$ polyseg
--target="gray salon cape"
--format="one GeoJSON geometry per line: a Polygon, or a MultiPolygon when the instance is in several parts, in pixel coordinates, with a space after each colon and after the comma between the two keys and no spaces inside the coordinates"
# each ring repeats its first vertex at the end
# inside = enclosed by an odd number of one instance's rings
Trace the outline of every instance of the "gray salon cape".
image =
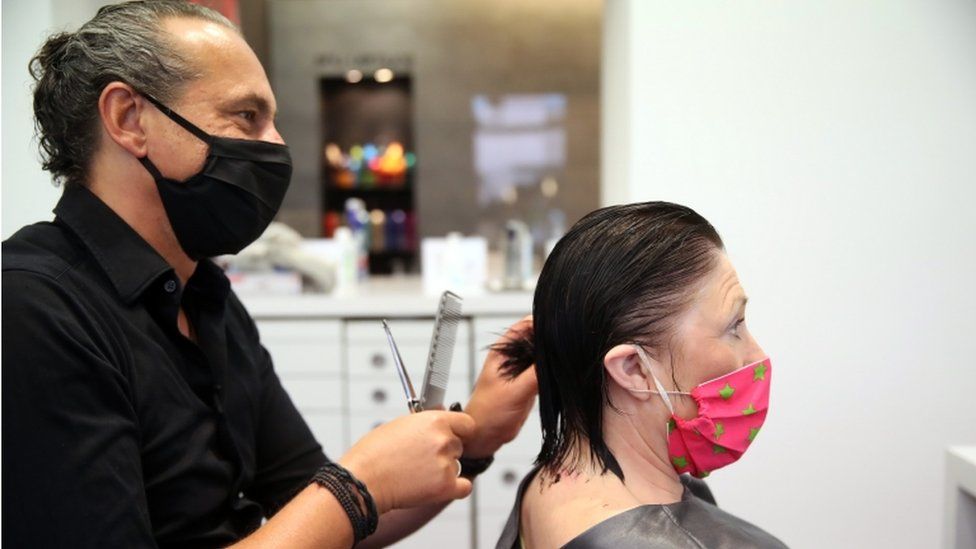
{"type": "MultiPolygon", "coordinates": [[[[681,501],[664,505],[643,505],[616,515],[598,523],[564,545],[563,549],[639,549],[656,548],[721,549],[786,548],[781,541],[757,527],[718,508],[708,486],[702,481],[682,474],[684,489],[681,501]]],[[[520,511],[523,493],[539,469],[534,469],[521,482],[515,504],[495,549],[519,549],[520,511]]]]}

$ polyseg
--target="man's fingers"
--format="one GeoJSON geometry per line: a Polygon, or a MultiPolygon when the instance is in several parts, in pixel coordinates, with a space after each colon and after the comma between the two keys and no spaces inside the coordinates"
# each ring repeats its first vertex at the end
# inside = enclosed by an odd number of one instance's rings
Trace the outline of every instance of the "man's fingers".
{"type": "Polygon", "coordinates": [[[520,337],[524,337],[532,334],[533,326],[533,319],[532,315],[527,315],[509,327],[505,336],[511,338],[520,337]]]}
{"type": "Polygon", "coordinates": [[[476,424],[473,418],[465,412],[457,412],[452,411],[448,412],[428,412],[438,414],[447,421],[448,425],[454,434],[458,436],[462,441],[466,440],[474,434],[476,424]]]}
{"type": "Polygon", "coordinates": [[[461,499],[467,497],[472,491],[472,482],[470,479],[462,478],[457,478],[455,482],[455,488],[454,495],[453,499],[461,499]]]}
{"type": "Polygon", "coordinates": [[[528,368],[517,377],[512,380],[512,382],[518,384],[520,390],[536,394],[538,393],[538,382],[535,365],[528,368]]]}

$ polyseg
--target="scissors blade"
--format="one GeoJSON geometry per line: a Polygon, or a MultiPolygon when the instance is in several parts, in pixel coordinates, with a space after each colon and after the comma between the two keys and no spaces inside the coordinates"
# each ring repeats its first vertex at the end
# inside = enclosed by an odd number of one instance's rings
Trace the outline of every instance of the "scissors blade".
{"type": "Polygon", "coordinates": [[[389,326],[384,318],[382,322],[387,338],[389,342],[397,372],[400,378],[410,411],[416,412],[421,410],[420,403],[408,374],[406,370],[389,326]]]}

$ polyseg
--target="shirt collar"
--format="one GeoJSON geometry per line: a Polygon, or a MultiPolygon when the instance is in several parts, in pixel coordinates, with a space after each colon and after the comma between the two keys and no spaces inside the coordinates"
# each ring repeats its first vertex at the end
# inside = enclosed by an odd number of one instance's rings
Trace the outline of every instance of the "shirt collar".
{"type": "Polygon", "coordinates": [[[131,227],[108,206],[83,185],[68,184],[54,210],[57,219],[79,237],[108,277],[123,301],[131,304],[158,278],[168,273],[175,279],[172,267],[131,227]]]}
{"type": "Polygon", "coordinates": [[[216,303],[222,303],[227,297],[231,288],[230,282],[223,270],[209,259],[204,259],[199,261],[195,272],[187,282],[187,286],[186,290],[198,294],[200,299],[210,300],[216,303]]]}

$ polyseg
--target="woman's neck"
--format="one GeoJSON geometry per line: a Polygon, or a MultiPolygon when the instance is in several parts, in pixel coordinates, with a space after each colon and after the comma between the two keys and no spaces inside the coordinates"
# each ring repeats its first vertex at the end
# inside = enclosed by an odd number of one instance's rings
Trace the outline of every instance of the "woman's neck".
{"type": "Polygon", "coordinates": [[[681,500],[683,489],[680,479],[671,464],[668,452],[667,429],[668,416],[658,413],[650,418],[635,411],[627,412],[618,411],[608,406],[605,410],[603,426],[604,439],[605,443],[616,459],[624,475],[624,487],[640,502],[644,504],[672,503],[681,500]]]}
{"type": "Polygon", "coordinates": [[[521,535],[527,547],[555,547],[564,545],[587,529],[613,516],[642,505],[674,503],[682,499],[683,487],[668,458],[666,417],[650,419],[638,413],[624,414],[607,407],[603,427],[604,441],[624,473],[624,483],[611,472],[607,471],[591,456],[589,439],[579,440],[568,452],[568,461],[552,470],[544,470],[532,480],[524,494],[521,512],[521,535]],[[659,429],[650,426],[660,423],[659,429]]]}

